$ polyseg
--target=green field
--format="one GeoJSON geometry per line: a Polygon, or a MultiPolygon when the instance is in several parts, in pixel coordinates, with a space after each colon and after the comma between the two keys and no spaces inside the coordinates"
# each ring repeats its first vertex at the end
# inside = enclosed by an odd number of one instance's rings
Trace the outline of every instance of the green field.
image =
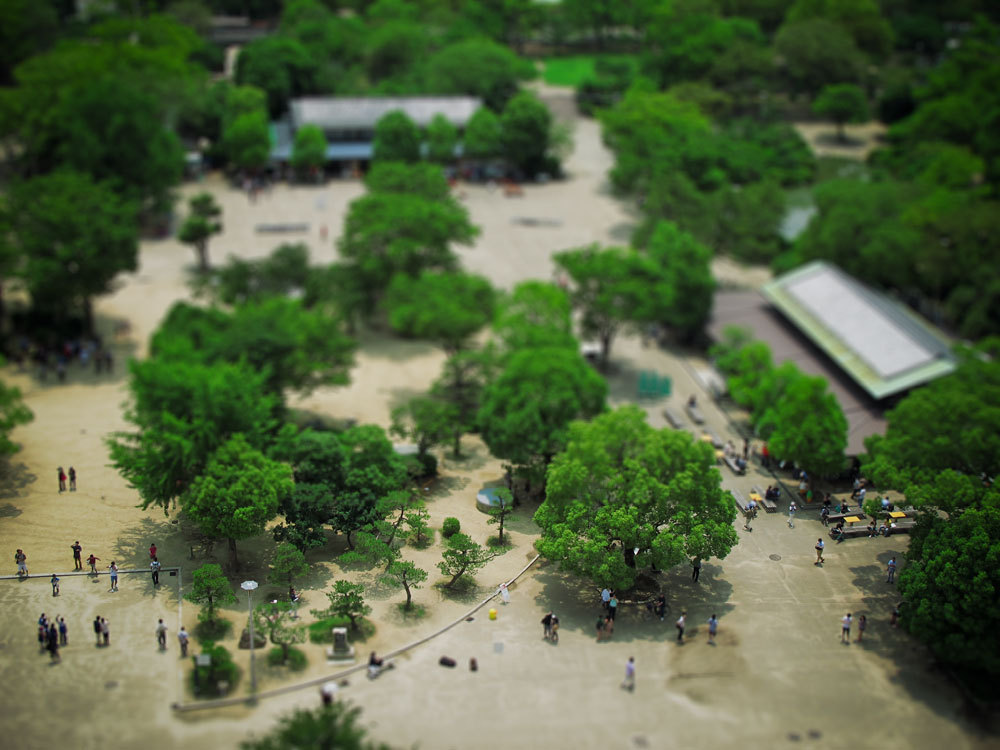
{"type": "Polygon", "coordinates": [[[564,57],[546,58],[544,62],[544,80],[546,84],[561,86],[576,87],[586,80],[595,76],[595,63],[601,57],[607,60],[625,61],[634,62],[635,58],[631,55],[616,54],[599,56],[595,55],[585,55],[564,57]]]}

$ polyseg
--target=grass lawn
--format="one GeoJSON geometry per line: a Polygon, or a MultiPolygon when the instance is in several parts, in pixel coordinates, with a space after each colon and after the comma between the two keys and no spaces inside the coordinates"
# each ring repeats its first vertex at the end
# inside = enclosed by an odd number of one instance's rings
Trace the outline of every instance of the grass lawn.
{"type": "MultiPolygon", "coordinates": [[[[576,87],[595,74],[595,63],[598,58],[597,54],[576,56],[545,58],[544,77],[545,84],[560,86],[576,87]]],[[[626,60],[634,63],[634,56],[621,54],[611,54],[600,56],[608,60],[626,60]]]]}

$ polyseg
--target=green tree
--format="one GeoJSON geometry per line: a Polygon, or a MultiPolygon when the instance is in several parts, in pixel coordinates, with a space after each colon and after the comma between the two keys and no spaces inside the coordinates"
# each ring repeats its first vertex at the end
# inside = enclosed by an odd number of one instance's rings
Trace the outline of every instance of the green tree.
{"type": "Polygon", "coordinates": [[[499,158],[503,152],[503,145],[502,136],[503,128],[499,117],[489,109],[484,107],[477,110],[472,116],[466,126],[463,138],[463,156],[473,159],[488,160],[499,158]]]}
{"type": "Polygon", "coordinates": [[[210,192],[201,192],[189,198],[189,214],[186,218],[180,230],[178,237],[180,241],[193,247],[197,254],[199,271],[203,273],[209,271],[208,251],[208,242],[212,235],[222,233],[222,223],[217,218],[221,216],[222,210],[210,192]]]}
{"type": "MultiPolygon", "coordinates": [[[[20,390],[15,387],[0,383],[0,456],[10,456],[20,450],[20,446],[11,440],[10,434],[17,426],[29,423],[34,419],[34,414],[23,402],[20,390]]],[[[0,368],[7,363],[0,357],[0,368]]]]}
{"type": "Polygon", "coordinates": [[[604,409],[607,384],[583,359],[577,351],[561,349],[530,349],[513,352],[499,376],[484,388],[478,419],[481,436],[492,454],[526,470],[530,479],[542,473],[553,457],[565,447],[570,422],[577,419],[594,417],[604,409]]]}
{"type": "Polygon", "coordinates": [[[569,296],[566,291],[552,283],[537,281],[524,281],[516,285],[510,294],[502,297],[498,306],[493,327],[494,331],[507,350],[542,347],[561,347],[576,350],[579,344],[572,332],[571,307],[569,296]]]}
{"type": "Polygon", "coordinates": [[[544,171],[552,171],[553,159],[551,152],[552,143],[553,121],[550,111],[533,93],[523,90],[509,100],[501,115],[501,140],[503,155],[509,163],[530,177],[544,171]]]}
{"type": "Polygon", "coordinates": [[[490,506],[488,524],[498,526],[498,545],[504,546],[504,526],[508,519],[514,513],[514,505],[512,493],[506,488],[501,488],[497,491],[497,495],[500,500],[500,506],[490,506]]]}
{"type": "Polygon", "coordinates": [[[328,608],[324,610],[313,610],[312,614],[319,618],[347,618],[350,623],[350,628],[356,632],[359,628],[359,621],[372,612],[372,608],[364,602],[364,585],[343,580],[339,580],[334,583],[333,590],[326,593],[330,603],[328,608]]]}
{"type": "Polygon", "coordinates": [[[264,377],[242,364],[219,363],[211,365],[164,361],[155,358],[130,362],[129,401],[124,418],[138,431],[113,433],[108,442],[112,463],[130,485],[136,488],[141,499],[140,507],[159,506],[167,513],[171,502],[186,493],[194,480],[202,474],[215,451],[235,434],[240,433],[253,445],[265,445],[267,435],[273,428],[276,399],[265,392],[264,377]]]}
{"type": "Polygon", "coordinates": [[[58,31],[59,19],[53,4],[28,0],[4,0],[0,5],[0,81],[5,85],[11,84],[13,70],[20,63],[40,51],[55,39],[58,31]]]}
{"type": "MultiPolygon", "coordinates": [[[[389,432],[401,438],[412,440],[417,446],[418,456],[423,457],[435,446],[453,443],[457,449],[464,430],[458,419],[458,410],[455,405],[433,396],[416,396],[400,406],[393,409],[391,413],[392,425],[389,432]]],[[[459,451],[454,452],[459,456],[459,451]]]]}
{"type": "Polygon", "coordinates": [[[324,132],[318,125],[307,124],[298,129],[295,135],[291,160],[292,166],[302,175],[313,175],[318,173],[326,163],[327,142],[324,132]]]}
{"type": "Polygon", "coordinates": [[[879,3],[875,0],[798,0],[788,9],[786,20],[790,23],[816,18],[822,18],[834,22],[848,32],[858,47],[877,59],[885,58],[891,50],[893,38],[891,25],[882,15],[879,3]]]}
{"type": "Polygon", "coordinates": [[[392,329],[403,336],[431,340],[442,345],[446,352],[453,353],[465,347],[468,339],[492,320],[494,307],[494,291],[486,279],[476,275],[458,272],[438,273],[424,270],[417,279],[401,273],[393,277],[386,293],[384,303],[392,329]]]}
{"type": "Polygon", "coordinates": [[[413,562],[402,560],[396,560],[390,564],[384,577],[396,583],[404,588],[406,595],[405,609],[409,610],[412,606],[412,589],[418,588],[427,578],[427,572],[417,567],[413,562]]]}
{"type": "Polygon", "coordinates": [[[715,282],[711,269],[712,252],[689,234],[682,231],[672,222],[661,221],[656,226],[647,249],[649,256],[659,265],[660,291],[665,309],[661,314],[661,321],[671,328],[680,341],[691,342],[703,335],[703,329],[710,316],[715,288],[715,282]]]}
{"type": "Polygon", "coordinates": [[[292,625],[293,606],[291,602],[274,601],[260,604],[254,610],[254,625],[258,632],[266,633],[271,644],[277,646],[281,649],[283,665],[288,663],[290,650],[294,644],[303,643],[306,637],[306,630],[303,625],[292,625]]]}
{"type": "Polygon", "coordinates": [[[442,561],[437,564],[438,569],[450,578],[443,587],[451,590],[464,575],[473,575],[498,555],[499,552],[488,550],[470,538],[467,534],[460,532],[451,536],[448,540],[446,548],[442,554],[442,561]]]}
{"type": "Polygon", "coordinates": [[[232,585],[226,577],[218,564],[204,564],[194,571],[192,577],[191,588],[185,595],[185,599],[202,606],[199,616],[199,621],[209,623],[217,622],[218,607],[230,604],[234,604],[237,600],[232,590],[232,585]]]}
{"type": "Polygon", "coordinates": [[[711,447],[682,431],[655,430],[646,423],[643,411],[628,405],[589,421],[571,424],[565,450],[557,455],[549,468],[546,498],[534,516],[542,531],[537,547],[543,556],[556,561],[564,569],[601,585],[627,590],[633,586],[640,569],[648,567],[664,570],[693,557],[725,557],[738,540],[733,524],[735,512],[730,494],[723,489],[711,447]]]}
{"type": "Polygon", "coordinates": [[[417,547],[423,547],[431,541],[433,541],[433,534],[429,528],[429,513],[425,507],[417,507],[406,513],[405,520],[410,533],[409,541],[417,547]]]}
{"type": "Polygon", "coordinates": [[[432,386],[430,395],[443,401],[453,410],[454,419],[451,425],[455,457],[459,457],[460,441],[462,435],[476,430],[478,412],[480,408],[485,387],[493,378],[498,365],[496,355],[492,346],[477,350],[468,350],[456,352],[447,358],[442,368],[442,373],[432,386]]]}
{"type": "Polygon", "coordinates": [[[1000,585],[1000,512],[998,495],[994,489],[991,505],[969,508],[946,519],[930,514],[920,519],[911,536],[906,565],[899,576],[898,587],[904,599],[901,615],[902,626],[925,643],[940,661],[958,669],[970,678],[986,678],[1000,670],[1000,648],[994,635],[1000,622],[1000,609],[996,593],[1000,585]]]}
{"type": "Polygon", "coordinates": [[[275,729],[267,735],[242,742],[240,747],[244,750],[287,750],[300,747],[327,748],[336,748],[344,750],[390,750],[387,745],[367,740],[367,731],[360,721],[360,708],[353,707],[342,701],[336,701],[331,704],[314,710],[298,709],[291,714],[282,718],[275,729]]]}
{"type": "Polygon", "coordinates": [[[349,382],[349,369],[353,362],[354,341],[346,336],[338,319],[322,310],[306,310],[298,300],[274,297],[239,306],[229,313],[217,308],[201,308],[182,302],[174,305],[152,339],[151,348],[155,355],[172,359],[210,364],[243,360],[265,376],[267,389],[283,399],[286,389],[307,393],[322,385],[341,385],[349,382]]]}
{"type": "Polygon", "coordinates": [[[823,88],[813,105],[813,111],[818,115],[833,120],[837,126],[838,141],[846,141],[843,126],[847,123],[855,123],[868,121],[870,114],[867,99],[864,92],[859,86],[852,84],[834,84],[823,88]]]}
{"type": "Polygon", "coordinates": [[[848,32],[834,22],[821,18],[789,22],[782,26],[775,39],[775,48],[782,58],[784,74],[794,92],[814,96],[827,85],[842,83],[855,83],[861,81],[863,76],[864,59],[848,32]]]}
{"type": "MultiPolygon", "coordinates": [[[[791,378],[780,387],[780,395],[771,400],[771,404],[755,424],[756,431],[768,441],[769,450],[773,455],[792,462],[814,476],[827,476],[837,474],[844,469],[847,440],[847,421],[835,396],[829,392],[826,380],[821,377],[810,377],[798,372],[797,377],[791,378]]],[[[769,379],[765,378],[762,388],[773,389],[769,379]]],[[[775,372],[781,378],[781,368],[775,372]]]]}
{"type": "Polygon", "coordinates": [[[428,44],[428,36],[425,29],[419,24],[404,20],[392,20],[377,26],[366,35],[365,44],[365,69],[370,80],[384,84],[401,83],[404,90],[411,90],[415,82],[413,73],[427,54],[428,44]]]}
{"type": "Polygon", "coordinates": [[[306,561],[303,552],[294,545],[286,541],[278,544],[274,558],[271,563],[271,573],[268,579],[273,583],[286,583],[291,586],[295,577],[305,575],[309,570],[309,566],[306,561]]]}
{"type": "Polygon", "coordinates": [[[613,341],[618,332],[629,324],[657,318],[656,304],[659,299],[656,276],[659,267],[647,257],[623,248],[599,248],[596,244],[583,248],[562,252],[553,257],[557,266],[565,271],[572,282],[571,300],[582,313],[581,324],[583,335],[597,337],[601,346],[601,367],[607,366],[613,341]]]}
{"type": "Polygon", "coordinates": [[[452,164],[456,159],[455,150],[458,139],[458,132],[454,125],[443,115],[439,113],[432,118],[426,130],[428,152],[427,156],[430,161],[441,164],[452,164]]]}
{"type": "Polygon", "coordinates": [[[439,165],[420,162],[416,163],[394,162],[380,162],[372,165],[365,177],[365,184],[370,193],[392,193],[414,195],[429,200],[451,203],[451,189],[443,170],[439,165]]]}
{"type": "Polygon", "coordinates": [[[994,428],[1000,416],[1000,365],[989,356],[988,341],[982,352],[961,350],[959,364],[955,372],[911,392],[886,414],[888,425],[884,436],[873,436],[866,441],[867,454],[862,469],[879,487],[892,488],[905,493],[907,501],[918,507],[940,508],[951,514],[971,506],[986,504],[986,494],[991,490],[982,480],[1000,476],[1000,438],[994,428]]]}
{"type": "Polygon", "coordinates": [[[463,94],[480,97],[488,108],[496,112],[502,111],[508,100],[517,92],[519,81],[535,76],[531,64],[521,59],[508,48],[490,40],[479,38],[468,38],[453,43],[439,50],[427,61],[425,73],[427,90],[440,94],[463,94]]]}
{"type": "Polygon", "coordinates": [[[295,39],[280,35],[270,35],[250,42],[241,49],[237,62],[235,79],[237,84],[254,86],[267,93],[269,115],[276,118],[285,111],[290,98],[313,92],[316,65],[305,46],[295,39]]]}
{"type": "Polygon", "coordinates": [[[415,277],[425,270],[454,270],[457,266],[457,259],[450,247],[452,243],[469,245],[478,234],[478,229],[471,224],[466,209],[452,201],[443,202],[412,195],[389,193],[374,193],[351,202],[339,246],[340,255],[348,261],[362,291],[364,312],[371,314],[393,277],[400,273],[415,277]]]}
{"type": "Polygon", "coordinates": [[[292,473],[288,466],[269,459],[250,445],[242,435],[237,434],[220,446],[206,466],[204,473],[195,479],[185,497],[184,511],[208,538],[228,540],[232,567],[238,568],[236,541],[264,533],[267,523],[277,515],[280,501],[293,490],[292,473]]]}
{"type": "Polygon", "coordinates": [[[137,269],[138,243],[136,204],[120,197],[108,183],[96,183],[86,175],[72,172],[57,172],[14,184],[2,202],[0,211],[9,229],[10,256],[17,259],[17,273],[30,294],[33,307],[64,319],[70,314],[82,313],[86,330],[93,331],[92,297],[111,291],[111,284],[121,271],[133,271],[137,269]]]}
{"type": "Polygon", "coordinates": [[[222,132],[221,143],[222,148],[232,165],[241,170],[255,171],[264,167],[270,158],[271,144],[267,118],[265,113],[261,111],[238,115],[222,132]]]}
{"type": "Polygon", "coordinates": [[[395,161],[409,163],[418,162],[420,158],[420,148],[421,138],[419,130],[414,122],[401,110],[395,110],[388,113],[378,120],[375,126],[373,149],[373,161],[395,161]]]}
{"type": "Polygon", "coordinates": [[[222,304],[240,306],[251,302],[258,303],[269,297],[286,297],[304,293],[303,303],[308,306],[314,296],[309,293],[310,282],[315,278],[317,268],[309,265],[309,251],[305,243],[281,244],[266,258],[258,260],[246,260],[231,255],[225,265],[215,269],[213,274],[204,280],[204,289],[222,304]]]}

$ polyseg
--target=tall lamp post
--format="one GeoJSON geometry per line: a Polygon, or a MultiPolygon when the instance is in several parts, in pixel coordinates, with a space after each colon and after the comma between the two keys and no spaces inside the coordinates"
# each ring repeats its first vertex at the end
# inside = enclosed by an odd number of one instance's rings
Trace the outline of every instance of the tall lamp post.
{"type": "Polygon", "coordinates": [[[258,587],[258,583],[252,580],[248,580],[241,583],[241,588],[247,592],[248,600],[249,629],[250,647],[250,662],[251,692],[256,693],[255,660],[254,648],[255,644],[254,633],[254,625],[252,611],[252,592],[258,587]]]}

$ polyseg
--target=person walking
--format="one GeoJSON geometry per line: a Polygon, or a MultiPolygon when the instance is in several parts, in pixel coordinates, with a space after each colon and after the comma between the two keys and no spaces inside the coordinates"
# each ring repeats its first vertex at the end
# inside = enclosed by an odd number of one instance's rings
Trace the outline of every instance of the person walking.
{"type": "Polygon", "coordinates": [[[685,626],[686,626],[686,611],[682,611],[681,615],[676,622],[677,636],[677,643],[683,643],[685,626]]]}
{"type": "Polygon", "coordinates": [[[610,618],[613,622],[616,618],[616,616],[618,605],[618,599],[614,591],[612,591],[608,609],[610,618]]]}
{"type": "Polygon", "coordinates": [[[156,628],[156,635],[158,644],[161,651],[166,650],[167,644],[167,628],[162,619],[158,619],[158,624],[156,628]]]}
{"type": "Polygon", "coordinates": [[[114,560],[113,562],[109,565],[110,579],[111,585],[110,592],[118,592],[118,568],[114,560]]]}
{"type": "Polygon", "coordinates": [[[77,539],[71,547],[73,554],[74,566],[74,570],[83,570],[81,554],[82,556],[82,547],[77,539]]]}
{"type": "Polygon", "coordinates": [[[187,657],[188,646],[189,642],[189,636],[184,626],[182,624],[177,636],[180,648],[181,656],[183,658],[187,657]]]}
{"type": "Polygon", "coordinates": [[[96,645],[100,647],[102,635],[102,631],[101,620],[100,616],[95,616],[93,623],[93,630],[95,634],[96,641],[96,645]]]}
{"type": "Polygon", "coordinates": [[[815,546],[816,554],[817,558],[814,564],[817,565],[824,563],[823,550],[824,552],[825,544],[822,538],[818,538],[817,542],[815,546]]]}
{"type": "Polygon", "coordinates": [[[797,509],[796,503],[793,501],[791,501],[789,506],[788,515],[788,524],[789,528],[794,528],[794,520],[797,509]]]}
{"type": "Polygon", "coordinates": [[[714,644],[717,631],[718,623],[717,615],[713,613],[708,621],[709,631],[709,636],[708,640],[710,644],[714,644]]]}
{"type": "Polygon", "coordinates": [[[896,571],[897,565],[894,557],[891,557],[887,565],[887,583],[893,583],[896,571]]]}
{"type": "Polygon", "coordinates": [[[635,662],[634,657],[630,656],[626,664],[625,673],[625,677],[621,687],[629,691],[633,691],[635,686],[635,662]]]}
{"type": "Polygon", "coordinates": [[[29,573],[26,562],[26,555],[21,548],[16,550],[15,559],[18,571],[18,576],[27,576],[29,573]]]}
{"type": "Polygon", "coordinates": [[[59,579],[53,571],[50,579],[50,583],[52,588],[52,597],[59,596],[59,579]]]}
{"type": "Polygon", "coordinates": [[[61,465],[57,470],[58,484],[58,490],[60,494],[66,490],[66,481],[67,477],[61,465]]]}
{"type": "Polygon", "coordinates": [[[900,612],[898,603],[893,609],[891,613],[890,622],[890,626],[894,628],[898,627],[898,623],[900,612]]]}
{"type": "Polygon", "coordinates": [[[102,617],[100,623],[101,629],[101,633],[103,640],[103,644],[105,647],[109,646],[109,624],[106,618],[102,617]]]}
{"type": "Polygon", "coordinates": [[[830,507],[825,504],[820,513],[821,517],[821,522],[826,528],[829,524],[830,507]]]}
{"type": "Polygon", "coordinates": [[[96,564],[101,558],[97,557],[92,553],[88,556],[88,562],[90,566],[90,573],[97,576],[96,564]]]}
{"type": "Polygon", "coordinates": [[[606,611],[608,610],[611,597],[611,593],[608,587],[604,587],[601,592],[602,608],[606,611]]]}
{"type": "Polygon", "coordinates": [[[58,622],[59,642],[62,647],[68,645],[68,628],[63,617],[61,616],[57,617],[58,622]]]}
{"type": "Polygon", "coordinates": [[[845,642],[849,644],[850,640],[850,630],[852,622],[852,616],[849,611],[842,619],[842,628],[841,643],[845,642]]]}
{"type": "Polygon", "coordinates": [[[161,565],[155,557],[151,560],[150,566],[151,572],[153,585],[155,586],[159,585],[159,574],[161,565]]]}
{"type": "Polygon", "coordinates": [[[157,555],[157,548],[155,543],[151,543],[149,550],[149,556],[151,560],[156,559],[157,555]]]}
{"type": "MultiPolygon", "coordinates": [[[[504,605],[510,604],[510,596],[508,588],[506,583],[501,583],[499,587],[500,594],[504,605]]],[[[296,601],[299,599],[295,596],[294,599],[296,601]]],[[[290,590],[295,594],[294,593],[294,589],[290,590]]]]}
{"type": "Polygon", "coordinates": [[[76,483],[76,473],[75,468],[71,466],[68,473],[69,483],[69,489],[71,492],[75,492],[77,488],[76,483]]]}
{"type": "Polygon", "coordinates": [[[866,615],[863,614],[858,617],[858,633],[857,642],[861,642],[863,637],[864,632],[866,628],[867,623],[866,619],[866,615]]]}
{"type": "Polygon", "coordinates": [[[547,640],[551,637],[552,631],[552,624],[553,614],[550,610],[541,620],[541,624],[543,625],[543,638],[547,640]]]}
{"type": "Polygon", "coordinates": [[[702,562],[700,557],[695,557],[692,562],[692,581],[697,582],[699,581],[702,566],[702,562]]]}

